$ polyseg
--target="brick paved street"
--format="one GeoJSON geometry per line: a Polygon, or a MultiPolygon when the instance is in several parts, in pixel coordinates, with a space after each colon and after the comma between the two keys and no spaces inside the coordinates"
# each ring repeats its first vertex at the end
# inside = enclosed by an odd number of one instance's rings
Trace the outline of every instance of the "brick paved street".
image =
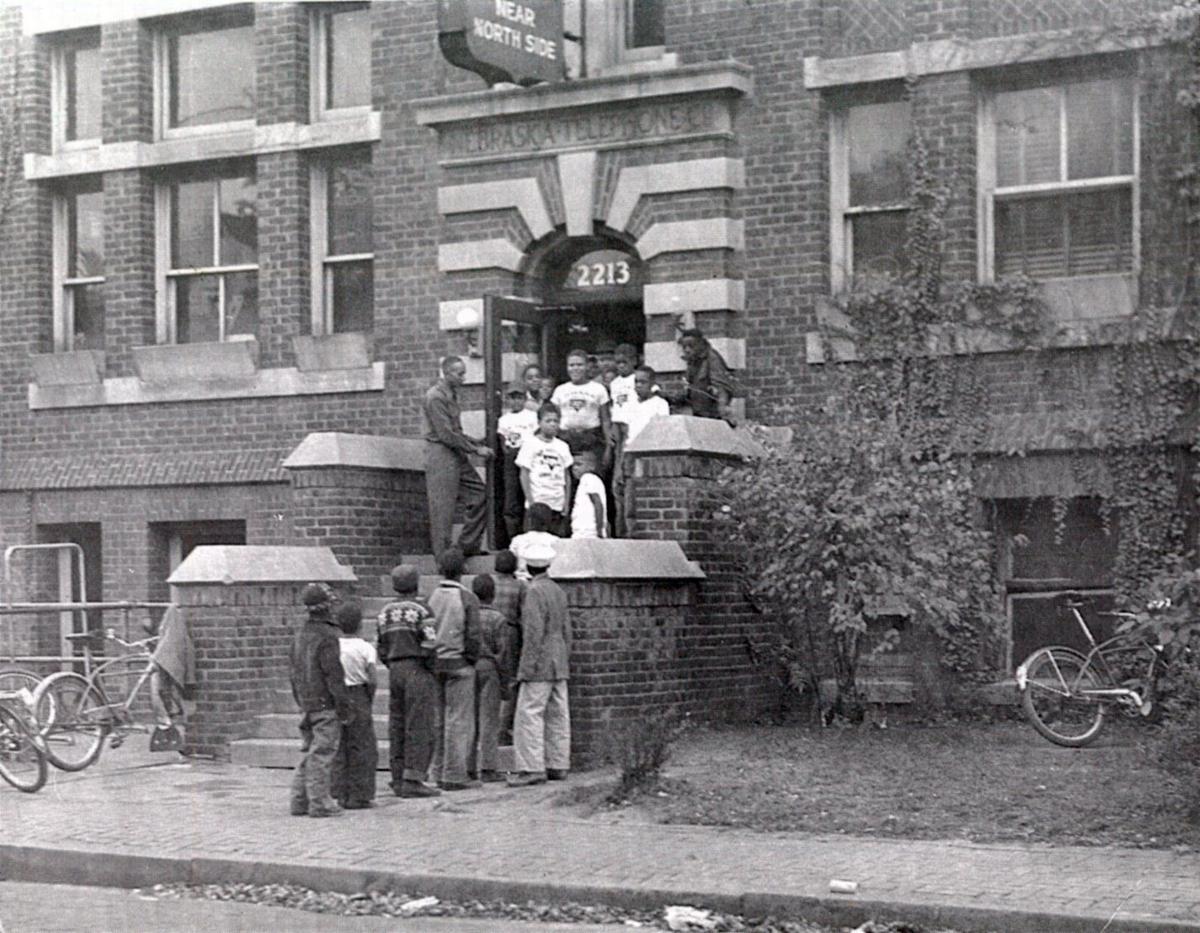
{"type": "MultiPolygon", "coordinates": [[[[15,851],[14,846],[135,857],[143,873],[122,883],[118,859],[86,859],[88,878],[47,878],[56,881],[143,884],[158,880],[202,880],[289,880],[318,887],[324,877],[332,888],[405,877],[435,893],[459,890],[483,897],[520,891],[530,898],[549,885],[585,901],[587,890],[621,889],[682,900],[707,896],[714,906],[755,908],[813,898],[829,899],[828,882],[835,877],[859,882],[859,902],[908,905],[928,919],[934,907],[1073,915],[1089,922],[1047,919],[1026,929],[1100,929],[1111,916],[1133,929],[1138,921],[1172,922],[1200,930],[1200,854],[1168,851],[974,844],[748,832],[715,828],[650,825],[600,814],[587,820],[549,802],[560,787],[511,790],[500,785],[421,802],[381,796],[378,809],[325,821],[291,818],[286,813],[288,771],[248,769],[225,764],[164,760],[130,747],[106,753],[98,766],[77,776],[55,772],[43,792],[29,797],[0,786],[0,867],[34,863],[44,854],[15,851]]],[[[816,901],[809,913],[820,919],[816,901]]]]}

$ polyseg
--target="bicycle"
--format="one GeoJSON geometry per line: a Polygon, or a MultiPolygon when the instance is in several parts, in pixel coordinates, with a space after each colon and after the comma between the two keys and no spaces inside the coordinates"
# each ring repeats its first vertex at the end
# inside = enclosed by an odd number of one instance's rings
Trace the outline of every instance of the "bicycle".
{"type": "MultiPolygon", "coordinates": [[[[150,679],[155,669],[152,652],[157,636],[127,642],[109,628],[104,633],[104,638],[132,651],[95,664],[91,646],[95,633],[70,634],[63,637],[83,644],[84,674],[64,670],[50,675],[39,683],[33,695],[35,712],[48,761],[64,771],[82,771],[98,759],[106,739],[111,735],[110,748],[118,748],[129,733],[152,732],[151,728],[134,721],[132,710],[142,688],[150,679]],[[137,678],[122,700],[111,701],[104,686],[105,680],[137,678]]],[[[171,727],[178,744],[157,746],[152,742],[152,751],[181,747],[177,730],[171,727]]],[[[152,734],[158,736],[157,727],[152,734]]]]}
{"type": "Polygon", "coordinates": [[[26,687],[19,690],[0,690],[0,777],[18,790],[28,793],[35,793],[43,787],[48,777],[47,758],[44,746],[35,728],[31,729],[27,723],[33,721],[32,710],[34,700],[26,687]]]}
{"type": "MultiPolygon", "coordinates": [[[[1036,730],[1049,741],[1065,747],[1085,747],[1096,740],[1104,726],[1107,710],[1114,707],[1129,715],[1155,721],[1161,713],[1157,683],[1166,664],[1163,645],[1149,639],[1146,629],[1130,629],[1098,643],[1079,610],[1086,604],[1077,593],[1067,593],[1064,607],[1071,613],[1091,648],[1085,653],[1067,646],[1047,646],[1036,650],[1018,666],[1015,676],[1025,715],[1036,730]]],[[[1132,621],[1138,618],[1133,612],[1109,612],[1101,615],[1132,621]]],[[[1151,611],[1165,606],[1150,606],[1151,611]]]]}

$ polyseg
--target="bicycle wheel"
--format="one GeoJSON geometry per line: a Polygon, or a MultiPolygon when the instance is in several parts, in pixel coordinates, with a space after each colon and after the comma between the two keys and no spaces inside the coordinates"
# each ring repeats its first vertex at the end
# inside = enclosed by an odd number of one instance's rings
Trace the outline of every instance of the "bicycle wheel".
{"type": "Polygon", "coordinates": [[[48,771],[45,754],[34,737],[15,713],[6,707],[0,705],[0,777],[19,790],[28,793],[35,793],[46,783],[48,771]]]}
{"type": "Polygon", "coordinates": [[[1026,717],[1040,734],[1053,743],[1068,747],[1082,747],[1091,743],[1098,737],[1104,722],[1105,708],[1097,698],[1080,696],[1080,689],[1100,687],[1100,679],[1079,654],[1070,649],[1056,647],[1039,649],[1023,663],[1027,677],[1021,700],[1026,717]]]}
{"type": "Polygon", "coordinates": [[[42,678],[37,674],[21,668],[8,668],[0,671],[0,693],[16,692],[22,689],[28,689],[32,694],[42,678]]]}
{"type": "Polygon", "coordinates": [[[52,764],[64,771],[81,771],[94,762],[101,752],[104,740],[111,729],[112,716],[102,689],[74,672],[57,672],[40,683],[34,695],[34,706],[47,757],[52,764]]]}

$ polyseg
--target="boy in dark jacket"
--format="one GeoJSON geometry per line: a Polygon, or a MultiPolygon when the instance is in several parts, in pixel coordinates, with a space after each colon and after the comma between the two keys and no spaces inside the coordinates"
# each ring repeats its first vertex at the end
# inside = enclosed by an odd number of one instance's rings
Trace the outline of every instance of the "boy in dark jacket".
{"type": "Polygon", "coordinates": [[[505,653],[508,623],[503,613],[492,606],[496,586],[490,574],[477,574],[472,582],[472,591],[480,603],[481,641],[479,655],[475,663],[476,687],[476,721],[477,743],[472,757],[475,767],[470,768],[483,783],[498,782],[505,780],[497,769],[501,695],[500,660],[505,653]]]}
{"type": "Polygon", "coordinates": [[[501,702],[499,744],[511,744],[513,723],[515,711],[516,669],[520,651],[520,614],[526,583],[515,576],[518,565],[516,557],[511,550],[502,550],[495,554],[493,579],[495,590],[493,607],[504,615],[508,624],[503,644],[504,650],[497,657],[497,665],[500,678],[501,702]]]}
{"type": "Polygon", "coordinates": [[[408,798],[436,796],[441,792],[425,784],[433,753],[436,710],[438,700],[436,679],[433,670],[436,623],[427,601],[418,596],[419,574],[415,566],[401,564],[391,570],[391,581],[398,598],[386,605],[379,615],[377,647],[380,660],[387,665],[389,673],[389,757],[392,790],[398,796],[408,798]]]}
{"type": "Polygon", "coordinates": [[[300,724],[303,756],[294,774],[291,789],[291,814],[299,816],[325,817],[341,815],[342,811],[330,794],[331,771],[339,744],[343,722],[348,720],[350,712],[344,679],[345,675],[340,659],[339,632],[332,624],[333,592],[325,583],[310,583],[304,587],[301,597],[307,612],[307,621],[295,636],[290,653],[290,671],[293,696],[303,715],[300,724]]]}
{"type": "Polygon", "coordinates": [[[432,768],[439,787],[456,792],[479,784],[468,779],[468,765],[475,738],[475,661],[479,654],[479,601],[460,581],[465,563],[463,552],[457,548],[449,548],[438,555],[438,563],[443,579],[428,601],[436,620],[435,668],[439,691],[439,716],[435,733],[435,744],[432,768]]]}

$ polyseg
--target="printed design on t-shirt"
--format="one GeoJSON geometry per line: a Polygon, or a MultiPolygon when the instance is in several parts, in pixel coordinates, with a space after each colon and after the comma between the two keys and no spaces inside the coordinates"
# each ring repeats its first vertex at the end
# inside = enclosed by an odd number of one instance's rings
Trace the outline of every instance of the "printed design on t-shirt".
{"type": "Polygon", "coordinates": [[[586,398],[577,396],[570,399],[568,404],[573,411],[582,411],[587,405],[588,401],[586,398]]]}
{"type": "Polygon", "coordinates": [[[505,445],[510,449],[519,449],[523,438],[521,432],[514,430],[509,430],[505,435],[505,445]]]}
{"type": "Polygon", "coordinates": [[[538,477],[556,482],[563,480],[565,476],[565,464],[560,454],[553,447],[546,446],[535,452],[532,458],[531,472],[538,477]]]}

